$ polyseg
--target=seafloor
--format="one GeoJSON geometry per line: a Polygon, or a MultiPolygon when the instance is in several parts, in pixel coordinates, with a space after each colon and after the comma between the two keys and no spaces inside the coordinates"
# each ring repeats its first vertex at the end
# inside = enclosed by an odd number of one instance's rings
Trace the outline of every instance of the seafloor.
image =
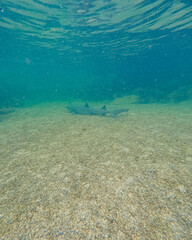
{"type": "MultiPolygon", "coordinates": [[[[191,239],[192,221],[192,121],[192,101],[178,104],[129,104],[125,97],[107,104],[109,109],[129,106],[130,110],[117,118],[93,116],[72,115],[65,109],[66,103],[61,102],[51,103],[46,103],[18,109],[0,122],[0,239],[8,240],[61,239],[90,239],[111,239],[115,240],[140,239],[144,240],[163,239],[191,239]]],[[[93,106],[101,106],[102,103],[89,103],[93,106]]]]}

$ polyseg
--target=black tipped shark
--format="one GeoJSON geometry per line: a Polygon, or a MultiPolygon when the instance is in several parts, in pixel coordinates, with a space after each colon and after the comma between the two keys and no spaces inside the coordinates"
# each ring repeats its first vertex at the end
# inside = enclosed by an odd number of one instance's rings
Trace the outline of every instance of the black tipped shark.
{"type": "Polygon", "coordinates": [[[71,113],[83,115],[91,115],[106,116],[117,117],[117,115],[124,112],[128,112],[129,111],[128,107],[127,109],[117,109],[112,111],[108,111],[105,105],[102,108],[98,109],[89,107],[88,103],[84,103],[86,104],[84,106],[80,106],[72,105],[67,106],[67,108],[71,113]]]}

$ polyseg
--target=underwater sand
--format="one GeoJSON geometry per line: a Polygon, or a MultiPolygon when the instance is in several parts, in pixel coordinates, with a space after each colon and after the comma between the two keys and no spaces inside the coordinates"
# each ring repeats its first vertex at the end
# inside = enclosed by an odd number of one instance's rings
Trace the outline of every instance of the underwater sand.
{"type": "MultiPolygon", "coordinates": [[[[6,119],[0,122],[0,239],[19,239],[23,240],[46,239],[111,239],[115,240],[134,239],[191,239],[192,221],[192,184],[192,103],[188,102],[181,104],[164,104],[130,105],[130,112],[122,114],[117,118],[90,116],[72,115],[65,109],[66,103],[57,102],[36,105],[29,108],[19,108],[6,119]]],[[[107,105],[109,109],[128,106],[127,104],[119,101],[107,105]]],[[[103,104],[89,103],[93,106],[103,104]]]]}

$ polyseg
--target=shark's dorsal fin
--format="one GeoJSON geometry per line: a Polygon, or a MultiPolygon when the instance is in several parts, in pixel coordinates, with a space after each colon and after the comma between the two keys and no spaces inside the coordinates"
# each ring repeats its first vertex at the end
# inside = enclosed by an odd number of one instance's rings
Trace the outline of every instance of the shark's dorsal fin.
{"type": "Polygon", "coordinates": [[[86,102],[84,106],[84,107],[89,108],[89,106],[87,102],[86,102]]]}
{"type": "Polygon", "coordinates": [[[104,110],[108,110],[106,108],[106,105],[105,105],[100,109],[104,110]]]}

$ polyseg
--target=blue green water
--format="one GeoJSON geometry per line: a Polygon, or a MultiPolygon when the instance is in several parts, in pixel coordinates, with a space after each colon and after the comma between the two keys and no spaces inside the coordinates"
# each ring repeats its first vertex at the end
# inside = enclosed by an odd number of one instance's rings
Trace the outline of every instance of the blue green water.
{"type": "Polygon", "coordinates": [[[192,59],[192,0],[0,0],[0,239],[5,240],[49,240],[92,240],[96,239],[127,240],[191,239],[192,197],[192,59]]]}
{"type": "Polygon", "coordinates": [[[171,1],[161,0],[117,0],[83,0],[79,1],[75,0],[32,0],[28,1],[20,0],[16,2],[12,0],[1,0],[0,7],[0,105],[5,106],[28,101],[44,101],[61,99],[104,100],[133,94],[139,96],[139,103],[162,102],[179,102],[192,98],[192,69],[192,2],[185,0],[171,1]]]}

